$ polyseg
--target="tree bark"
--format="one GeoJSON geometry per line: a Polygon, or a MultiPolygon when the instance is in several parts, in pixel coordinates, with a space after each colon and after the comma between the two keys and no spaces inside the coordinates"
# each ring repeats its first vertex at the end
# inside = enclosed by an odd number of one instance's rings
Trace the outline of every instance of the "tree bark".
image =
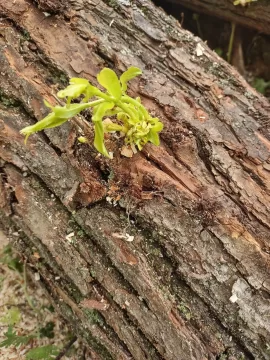
{"type": "Polygon", "coordinates": [[[195,11],[205,13],[214,16],[251,28],[258,30],[258,31],[266,34],[270,34],[270,4],[268,0],[258,0],[251,3],[248,3],[244,6],[239,5],[235,6],[233,3],[233,0],[166,0],[169,2],[183,5],[195,11]]]}
{"type": "Polygon", "coordinates": [[[201,41],[180,27],[178,22],[148,1],[134,0],[131,5],[128,1],[70,0],[64,9],[59,1],[53,3],[55,13],[49,16],[50,2],[38,5],[31,1],[19,0],[15,3],[0,0],[0,10],[4,18],[1,23],[0,54],[1,72],[0,141],[1,175],[0,187],[1,227],[7,232],[28,262],[40,272],[42,282],[61,313],[92,348],[97,359],[175,360],[230,359],[269,359],[270,319],[270,283],[269,279],[270,259],[270,134],[268,124],[270,109],[268,101],[249,86],[239,74],[201,41]],[[18,130],[44,117],[46,111],[42,98],[56,104],[55,95],[66,83],[68,77],[85,77],[95,84],[96,74],[106,65],[120,72],[132,65],[142,67],[144,76],[131,82],[130,95],[141,97],[145,106],[164,122],[161,147],[148,145],[131,159],[120,156],[121,139],[107,138],[106,147],[115,153],[112,161],[97,155],[92,145],[76,143],[77,129],[74,122],[31,136],[26,146],[18,130]]]}

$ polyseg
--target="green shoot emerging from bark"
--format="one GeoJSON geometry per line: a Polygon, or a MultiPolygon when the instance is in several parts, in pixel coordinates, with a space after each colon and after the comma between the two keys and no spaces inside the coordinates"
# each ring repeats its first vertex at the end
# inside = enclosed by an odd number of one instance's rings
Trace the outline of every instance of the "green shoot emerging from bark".
{"type": "MultiPolygon", "coordinates": [[[[115,72],[109,68],[105,68],[96,76],[99,83],[106,91],[102,92],[96,87],[90,84],[86,79],[80,78],[74,78],[70,79],[70,85],[58,92],[57,96],[62,99],[66,99],[66,106],[51,106],[46,100],[44,104],[52,110],[50,114],[35,124],[24,128],[20,131],[25,137],[25,143],[31,134],[46,129],[56,127],[64,123],[87,108],[92,108],[92,120],[94,123],[94,130],[95,134],[94,143],[95,148],[103,155],[110,157],[104,143],[104,133],[115,132],[115,131],[123,133],[125,143],[133,148],[137,146],[140,151],[148,141],[159,146],[159,137],[158,133],[163,129],[163,125],[158,118],[152,117],[141,103],[140,98],[133,99],[126,94],[127,88],[127,82],[142,73],[140,69],[135,67],[131,67],[118,78],[115,72]],[[79,103],[71,103],[71,101],[83,95],[83,100],[79,103]],[[108,121],[107,117],[113,117],[112,121],[108,121]],[[102,121],[105,116],[106,121],[102,121]]],[[[88,140],[80,136],[80,142],[85,142],[88,140]]]]}

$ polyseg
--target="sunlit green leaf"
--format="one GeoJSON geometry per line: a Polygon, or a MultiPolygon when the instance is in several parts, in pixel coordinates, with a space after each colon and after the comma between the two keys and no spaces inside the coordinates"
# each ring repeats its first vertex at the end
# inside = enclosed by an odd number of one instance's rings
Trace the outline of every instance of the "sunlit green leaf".
{"type": "Polygon", "coordinates": [[[46,116],[46,117],[35,124],[31,126],[28,126],[24,128],[19,132],[24,135],[25,135],[25,143],[26,143],[29,136],[37,132],[45,129],[50,128],[56,127],[64,123],[68,119],[60,119],[56,117],[54,113],[50,113],[50,114],[46,116]]]}
{"type": "Polygon", "coordinates": [[[83,103],[81,104],[71,104],[67,107],[65,107],[57,106],[53,108],[53,111],[56,117],[62,119],[69,119],[74,116],[81,112],[83,110],[89,107],[87,103],[83,103]]]}
{"type": "Polygon", "coordinates": [[[94,127],[95,134],[94,145],[95,147],[99,152],[107,157],[110,157],[108,153],[104,144],[104,131],[102,122],[95,122],[94,127]]]}
{"type": "Polygon", "coordinates": [[[53,360],[57,354],[58,354],[59,350],[56,346],[52,345],[46,345],[40,347],[34,348],[27,352],[26,356],[26,360],[53,360]]]}
{"type": "Polygon", "coordinates": [[[127,89],[127,82],[132,79],[136,77],[137,76],[141,75],[142,73],[141,69],[131,66],[133,67],[128,68],[120,77],[120,81],[122,86],[122,90],[124,93],[127,89]]]}
{"type": "Polygon", "coordinates": [[[53,128],[58,126],[61,125],[72,117],[76,115],[89,106],[86,104],[72,104],[68,106],[70,107],[62,107],[58,106],[52,107],[53,112],[48,115],[43,119],[39,121],[35,124],[24,128],[20,131],[20,133],[26,136],[25,142],[26,142],[29,136],[36,132],[41,131],[45,129],[53,128]]]}
{"type": "Polygon", "coordinates": [[[106,111],[111,109],[115,106],[113,102],[104,102],[94,108],[94,114],[92,118],[93,121],[95,125],[94,126],[95,133],[94,144],[95,147],[99,152],[107,157],[110,157],[105,147],[104,142],[104,130],[102,121],[104,114],[105,116],[106,111]]]}
{"type": "Polygon", "coordinates": [[[101,96],[103,93],[97,88],[89,84],[86,88],[84,92],[85,98],[84,96],[83,102],[87,102],[91,97],[96,96],[101,96]]]}
{"type": "Polygon", "coordinates": [[[158,133],[151,130],[150,130],[148,138],[148,140],[152,143],[157,146],[160,144],[159,136],[158,133]]]}
{"type": "Polygon", "coordinates": [[[157,121],[156,121],[154,125],[151,126],[151,129],[156,132],[158,132],[162,131],[163,127],[164,127],[163,124],[164,123],[162,123],[156,118],[154,119],[157,119],[157,121]]]}
{"type": "Polygon", "coordinates": [[[84,93],[89,83],[86,79],[78,78],[74,78],[70,79],[70,85],[65,88],[65,89],[58,92],[57,95],[60,98],[68,97],[75,98],[79,97],[80,95],[84,93]]]}
{"type": "Polygon", "coordinates": [[[107,90],[110,95],[112,95],[117,101],[121,96],[122,92],[119,79],[114,71],[108,68],[104,68],[97,76],[97,79],[100,84],[101,85],[107,90]]]}
{"type": "Polygon", "coordinates": [[[69,82],[72,85],[83,85],[88,86],[89,84],[88,80],[87,80],[83,78],[71,78],[69,82]]]}
{"type": "Polygon", "coordinates": [[[112,109],[114,107],[114,103],[112,102],[104,102],[98,105],[93,108],[93,113],[92,120],[93,122],[102,121],[103,118],[107,111],[112,109]]]}

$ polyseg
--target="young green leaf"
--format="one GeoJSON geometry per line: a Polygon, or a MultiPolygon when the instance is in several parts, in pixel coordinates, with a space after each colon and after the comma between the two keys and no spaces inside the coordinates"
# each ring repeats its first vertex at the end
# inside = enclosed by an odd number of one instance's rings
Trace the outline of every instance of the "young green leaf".
{"type": "Polygon", "coordinates": [[[60,119],[65,119],[67,120],[74,116],[78,114],[83,110],[89,107],[90,106],[86,103],[81,103],[83,104],[71,104],[67,107],[63,106],[65,107],[57,106],[53,107],[53,111],[56,117],[60,119]]]}
{"type": "Polygon", "coordinates": [[[102,97],[103,93],[97,88],[89,84],[86,88],[84,92],[85,97],[83,98],[82,102],[87,102],[91,97],[96,96],[102,97]]]}
{"type": "Polygon", "coordinates": [[[157,146],[160,144],[159,136],[157,132],[150,130],[148,138],[148,140],[152,143],[157,146]]]}
{"type": "Polygon", "coordinates": [[[52,345],[47,345],[35,348],[34,348],[27,352],[26,356],[26,360],[52,360],[56,358],[54,357],[58,354],[59,350],[56,346],[52,345]]]}
{"type": "MultiPolygon", "coordinates": [[[[63,124],[72,117],[76,115],[85,109],[89,107],[89,104],[85,103],[81,104],[70,104],[69,107],[63,106],[65,107],[58,106],[52,107],[48,102],[44,103],[51,108],[53,112],[49,114],[43,119],[39,121],[35,124],[24,128],[19,132],[25,136],[25,144],[29,136],[36,132],[41,131],[45,129],[53,128],[63,124]]],[[[99,100],[94,103],[102,103],[104,100],[99,100]]]]}
{"type": "Polygon", "coordinates": [[[109,110],[113,108],[115,103],[111,102],[104,102],[94,108],[94,114],[92,118],[92,120],[94,123],[95,134],[94,143],[95,148],[102,154],[106,156],[106,157],[110,157],[105,147],[104,142],[104,130],[102,120],[107,110],[109,110]]]}
{"type": "Polygon", "coordinates": [[[112,109],[114,107],[114,103],[112,102],[104,102],[98,105],[93,108],[93,112],[92,121],[95,122],[99,121],[101,122],[107,111],[112,109]]]}
{"type": "Polygon", "coordinates": [[[69,119],[64,118],[60,119],[56,117],[54,113],[50,113],[50,114],[46,116],[46,117],[35,124],[31,126],[28,126],[24,128],[21,130],[20,131],[21,134],[25,135],[25,144],[26,144],[28,137],[33,134],[37,132],[45,129],[50,128],[56,127],[62,124],[68,120],[69,119]]]}
{"type": "Polygon", "coordinates": [[[107,90],[110,95],[111,95],[117,100],[121,97],[122,93],[120,82],[115,72],[109,68],[105,68],[97,75],[97,79],[100,84],[101,85],[107,90]]]}
{"type": "Polygon", "coordinates": [[[104,131],[102,122],[95,122],[94,127],[95,132],[94,145],[97,150],[102,154],[107,157],[110,158],[109,154],[108,153],[104,144],[104,131]]]}
{"type": "Polygon", "coordinates": [[[126,92],[127,88],[127,82],[132,79],[136,77],[137,76],[141,75],[142,73],[141,69],[131,66],[133,67],[128,68],[128,70],[127,70],[120,76],[120,80],[123,93],[124,92],[126,92]]]}
{"type": "Polygon", "coordinates": [[[158,118],[153,118],[150,120],[154,120],[154,125],[151,126],[151,129],[156,132],[159,132],[163,130],[163,123],[160,122],[158,118]]]}
{"type": "Polygon", "coordinates": [[[68,97],[75,98],[79,97],[79,96],[85,92],[87,87],[88,87],[89,83],[86,79],[80,78],[71,78],[70,81],[70,85],[65,88],[65,89],[58,92],[57,95],[60,98],[68,97]]]}

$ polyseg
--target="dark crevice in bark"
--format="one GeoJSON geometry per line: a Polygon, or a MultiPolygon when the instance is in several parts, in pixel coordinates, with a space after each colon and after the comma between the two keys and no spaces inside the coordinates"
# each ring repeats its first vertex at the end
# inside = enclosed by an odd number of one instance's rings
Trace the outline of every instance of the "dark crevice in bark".
{"type": "MultiPolygon", "coordinates": [[[[82,226],[77,222],[79,229],[76,230],[82,230],[89,235],[87,245],[91,250],[93,252],[99,255],[105,267],[113,269],[117,275],[117,279],[126,290],[137,298],[139,298],[139,294],[136,290],[113,263],[96,239],[82,226]]],[[[142,337],[148,347],[152,348],[151,353],[155,352],[156,356],[160,359],[163,359],[156,348],[151,344],[151,340],[139,329],[136,319],[130,316],[127,311],[123,311],[116,302],[114,302],[118,309],[123,312],[127,321],[132,323],[132,325],[139,330],[142,337]]],[[[48,268],[48,264],[53,264],[53,272],[60,275],[63,274],[63,270],[58,267],[56,263],[52,260],[47,252],[47,248],[42,245],[40,248],[41,243],[38,240],[33,243],[38,246],[38,251],[45,258],[44,265],[49,273],[51,268],[48,268]],[[47,254],[46,258],[43,254],[47,254]]],[[[71,279],[61,279],[58,282],[61,288],[69,292],[70,288],[71,279]]],[[[96,278],[95,283],[99,288],[99,292],[104,294],[108,298],[112,297],[96,278]]],[[[46,183],[36,175],[32,175],[40,184],[46,192],[52,194],[51,190],[48,189],[46,183]]],[[[89,264],[90,268],[93,266],[83,254],[78,247],[75,246],[82,258],[89,264]]],[[[94,207],[102,205],[106,207],[107,203],[103,200],[91,206],[94,207]]],[[[142,300],[148,311],[152,311],[149,307],[145,299],[142,300]]],[[[54,197],[57,201],[58,205],[62,205],[60,200],[54,193],[54,197]]],[[[107,323],[106,326],[111,333],[113,333],[113,330],[107,323]]],[[[124,349],[126,346],[119,337],[118,340],[121,342],[124,349]]],[[[78,295],[77,294],[75,301],[78,302],[78,296],[82,299],[82,295],[78,295]]],[[[78,288],[74,289],[76,294],[80,293],[78,288]]],[[[123,213],[127,219],[126,211],[121,211],[122,215],[123,213]]],[[[36,238],[31,236],[32,240],[36,238]]],[[[72,218],[76,221],[75,217],[72,218]]],[[[103,315],[99,312],[100,316],[103,315]]],[[[71,216],[72,212],[70,212],[71,216]]],[[[105,319],[103,318],[105,323],[105,319]]]]}
{"type": "MultiPolygon", "coordinates": [[[[213,166],[210,160],[210,150],[208,149],[206,144],[202,137],[197,133],[196,140],[197,147],[198,151],[198,155],[203,162],[206,168],[211,176],[212,180],[216,181],[214,174],[212,172],[212,166],[213,166]]],[[[194,129],[196,132],[197,132],[196,130],[194,129]]]]}
{"type": "Polygon", "coordinates": [[[267,186],[259,176],[253,171],[249,169],[244,165],[242,165],[245,170],[256,183],[265,190],[267,191],[267,186]]]}
{"type": "MultiPolygon", "coordinates": [[[[28,41],[35,45],[35,50],[31,50],[31,48],[28,48],[28,52],[22,51],[20,49],[20,57],[21,55],[27,64],[28,60],[28,56],[32,56],[35,58],[34,62],[36,67],[39,68],[43,72],[48,74],[45,78],[46,83],[50,85],[59,85],[62,87],[66,87],[69,83],[69,78],[67,72],[57,66],[53,63],[49,57],[34,40],[29,32],[17,22],[6,14],[3,14],[4,19],[12,26],[21,37],[20,40],[20,47],[24,41],[28,41]]],[[[29,110],[24,103],[20,101],[20,99],[15,98],[16,101],[23,107],[24,111],[32,116],[33,114],[28,112],[29,110]]]]}
{"type": "Polygon", "coordinates": [[[100,48],[102,47],[97,47],[96,52],[96,53],[100,58],[101,59],[104,61],[104,66],[111,68],[114,68],[114,63],[110,57],[110,55],[105,53],[105,49],[100,48]]]}
{"type": "MultiPolygon", "coordinates": [[[[230,180],[225,177],[224,174],[219,171],[213,164],[210,159],[210,154],[204,142],[198,134],[197,135],[196,139],[198,150],[198,154],[208,170],[210,174],[212,174],[214,181],[217,183],[214,175],[212,171],[212,167],[214,167],[216,172],[222,177],[228,181],[230,180]]],[[[257,221],[264,227],[265,227],[269,228],[268,224],[263,221],[253,213],[247,209],[245,205],[238,199],[236,194],[225,191],[224,193],[230,200],[234,202],[237,207],[242,210],[242,212],[246,215],[247,219],[251,220],[256,218],[257,221]]],[[[258,185],[263,187],[265,189],[265,185],[259,177],[251,171],[247,169],[249,174],[251,173],[254,174],[255,178],[252,175],[252,178],[258,185]]],[[[242,168],[244,166],[241,162],[237,161],[242,168]]]]}
{"type": "MultiPolygon", "coordinates": [[[[48,273],[52,274],[52,276],[59,275],[63,274],[63,269],[60,269],[56,262],[53,260],[47,251],[46,247],[43,246],[35,236],[31,235],[31,241],[28,236],[32,233],[27,229],[26,229],[24,224],[21,223],[28,235],[24,240],[25,242],[27,238],[27,249],[29,249],[26,254],[29,259],[32,254],[32,243],[36,246],[37,250],[42,256],[39,262],[39,268],[35,269],[40,272],[40,266],[48,273]]],[[[118,275],[118,280],[120,280],[122,285],[131,293],[137,297],[139,297],[139,295],[136,291],[127,281],[118,270],[110,261],[108,257],[105,256],[105,253],[101,254],[100,254],[103,259],[103,262],[106,262],[105,268],[112,268],[118,275]],[[122,279],[119,279],[121,275],[122,279]]],[[[156,349],[151,347],[152,345],[145,334],[141,330],[140,333],[148,348],[152,348],[151,353],[154,356],[153,350],[155,353],[155,358],[163,359],[156,349]]],[[[61,278],[57,282],[60,287],[70,293],[70,284],[72,283],[71,279],[64,279],[61,275],[61,278]]],[[[135,318],[130,316],[127,311],[123,311],[123,309],[120,309],[118,304],[115,303],[119,310],[123,312],[127,321],[137,328],[138,324],[135,318]]],[[[100,283],[95,278],[95,283],[92,284],[92,286],[98,286],[99,290],[97,291],[101,294],[104,294],[107,298],[111,297],[100,283]]],[[[99,311],[99,315],[103,318],[103,323],[106,324],[107,332],[116,335],[111,327],[107,324],[105,319],[99,311]]],[[[79,288],[74,288],[75,293],[77,294],[75,298],[74,297],[75,302],[79,302],[78,296],[82,299],[82,295],[77,295],[80,293],[79,288]]],[[[43,188],[47,192],[51,192],[47,188],[43,181],[36,176],[33,176],[37,178],[43,188]]],[[[131,355],[125,345],[119,337],[118,340],[120,344],[121,342],[123,348],[126,348],[126,351],[131,355]]],[[[93,252],[93,247],[97,247],[97,243],[89,245],[93,252]]],[[[20,224],[19,218],[17,216],[16,220],[17,224],[20,224]]],[[[84,255],[80,254],[82,258],[83,258],[88,262],[83,256],[84,255]]],[[[90,262],[89,264],[91,267],[92,265],[90,262]]],[[[147,306],[146,302],[143,303],[147,306]]],[[[100,249],[94,252],[100,251],[100,249]]],[[[91,238],[93,240],[92,235],[91,238]]],[[[148,308],[150,312],[151,310],[148,308]]]]}
{"type": "MultiPolygon", "coordinates": [[[[28,229],[24,229],[23,233],[21,227],[16,226],[14,230],[20,230],[20,240],[16,240],[18,248],[23,246],[24,250],[24,255],[29,259],[31,259],[33,251],[33,244],[40,255],[42,254],[40,259],[38,261],[38,266],[34,263],[30,263],[32,268],[35,268],[37,272],[41,273],[41,282],[50,293],[50,283],[53,282],[55,287],[55,277],[60,277],[57,281],[57,286],[66,291],[72,299],[70,292],[73,294],[73,300],[77,303],[84,298],[82,297],[79,290],[71,280],[72,279],[64,279],[62,275],[64,270],[59,268],[59,267],[48,252],[45,246],[41,246],[40,240],[35,238],[28,229]],[[71,285],[72,283],[72,292],[71,290],[71,285]]],[[[133,359],[133,358],[128,349],[121,339],[117,335],[107,322],[101,313],[97,312],[100,319],[96,321],[96,326],[99,326],[104,332],[104,327],[106,327],[106,334],[110,336],[112,341],[117,341],[122,347],[130,358],[133,359]]],[[[93,348],[97,347],[97,349],[102,345],[95,340],[94,343],[93,348]]],[[[104,289],[99,288],[99,293],[109,296],[104,289]]],[[[16,225],[20,224],[19,218],[16,216],[16,225]]],[[[55,302],[59,303],[59,298],[55,298],[55,302]]],[[[97,281],[93,286],[100,286],[97,281]]],[[[11,225],[15,226],[15,222],[13,220],[11,225]]]]}
{"type": "Polygon", "coordinates": [[[270,229],[270,227],[268,224],[258,217],[252,212],[246,209],[245,205],[244,205],[238,201],[236,197],[226,192],[225,191],[226,196],[228,196],[242,211],[246,216],[248,220],[252,220],[256,219],[257,222],[265,228],[270,229]]]}
{"type": "Polygon", "coordinates": [[[63,278],[63,270],[56,262],[48,251],[46,247],[40,241],[37,237],[31,234],[31,230],[27,229],[25,225],[17,215],[16,218],[12,219],[13,224],[20,225],[19,229],[24,231],[20,231],[20,236],[22,236],[24,241],[27,245],[27,249],[26,254],[28,259],[31,259],[35,248],[41,257],[38,261],[39,267],[36,267],[36,264],[32,264],[35,268],[38,273],[41,268],[45,269],[46,273],[51,274],[52,279],[58,276],[57,285],[69,293],[72,283],[72,293],[76,302],[78,302],[82,297],[78,288],[66,274],[63,278]]]}
{"type": "MultiPolygon", "coordinates": [[[[182,293],[182,288],[186,289],[193,301],[197,301],[201,303],[213,317],[217,319],[217,314],[213,312],[213,311],[207,302],[201,297],[200,298],[194,289],[193,289],[182,274],[178,269],[179,265],[178,262],[171,253],[167,250],[165,245],[159,241],[154,239],[156,238],[146,225],[144,225],[144,220],[143,222],[137,218],[136,227],[145,233],[146,233],[146,237],[151,237],[153,246],[161,252],[162,256],[162,260],[166,262],[169,266],[171,270],[170,273],[170,280],[175,281],[180,288],[182,293]]],[[[164,284],[167,288],[168,292],[171,292],[171,289],[175,286],[171,281],[168,283],[164,278],[164,284]]],[[[198,335],[200,338],[200,324],[197,324],[191,321],[190,322],[192,326],[196,329],[198,335]]],[[[219,326],[230,336],[232,335],[224,325],[219,321],[219,326]]],[[[183,299],[177,295],[179,304],[183,299]]],[[[171,293],[170,296],[176,296],[171,293]]]]}
{"type": "MultiPolygon", "coordinates": [[[[46,291],[47,291],[53,302],[55,308],[60,311],[60,315],[67,321],[69,326],[71,325],[73,332],[78,334],[82,339],[85,339],[89,347],[100,354],[106,360],[114,360],[111,354],[104,344],[97,340],[95,336],[94,337],[88,327],[86,327],[82,320],[78,318],[71,307],[63,301],[55,289],[53,282],[45,271],[45,276],[41,276],[41,283],[46,291]]],[[[100,326],[96,323],[93,323],[94,326],[100,326]]]]}
{"type": "MultiPolygon", "coordinates": [[[[181,292],[183,286],[187,289],[189,294],[192,294],[192,298],[195,299],[203,304],[209,314],[218,321],[218,325],[223,329],[228,336],[234,338],[234,343],[237,343],[249,359],[255,359],[250,351],[246,346],[245,342],[246,340],[241,338],[237,333],[236,329],[232,330],[229,326],[224,323],[218,312],[214,310],[211,306],[202,296],[198,296],[198,294],[192,286],[185,278],[179,269],[178,260],[174,256],[174,255],[167,250],[164,244],[160,243],[160,241],[154,240],[157,245],[154,246],[162,247],[161,248],[163,260],[164,258],[171,268],[171,279],[177,279],[179,285],[181,281],[181,292]]],[[[141,220],[137,219],[136,224],[136,228],[144,232],[148,232],[153,240],[155,238],[145,223],[145,220],[141,220]]],[[[191,321],[191,325],[193,325],[196,330],[199,337],[200,337],[200,324],[194,323],[191,321]]],[[[231,254],[226,251],[229,256],[236,265],[237,260],[233,258],[231,254]]],[[[171,281],[168,287],[169,293],[172,286],[171,281]]],[[[220,243],[220,239],[217,238],[215,234],[211,234],[217,239],[220,243]]],[[[179,303],[180,303],[182,299],[178,297],[179,303]]]]}
{"type": "MultiPolygon", "coordinates": [[[[191,311],[192,311],[191,318],[189,321],[194,328],[198,330],[198,336],[204,341],[208,340],[204,338],[206,334],[200,333],[201,323],[201,319],[196,312],[193,318],[192,316],[193,312],[193,307],[194,309],[197,305],[197,309],[202,306],[207,308],[207,316],[214,319],[217,323],[220,328],[227,335],[227,340],[225,344],[227,343],[228,349],[235,347],[230,344],[233,338],[233,342],[237,345],[238,351],[239,350],[245,354],[245,359],[254,360],[255,358],[246,346],[245,339],[239,338],[237,334],[232,332],[222,321],[217,313],[209,305],[202,297],[198,297],[196,293],[177,270],[171,275],[175,275],[172,278],[172,288],[176,288],[176,293],[188,294],[187,299],[192,298],[192,303],[194,304],[191,311]]],[[[179,301],[183,299],[177,294],[179,301]]],[[[223,353],[216,356],[222,355],[223,353]]]]}
{"type": "MultiPolygon", "coordinates": [[[[202,304],[206,307],[208,312],[211,317],[215,319],[215,320],[223,331],[225,332],[228,337],[233,339],[233,341],[239,348],[247,357],[247,359],[254,360],[255,358],[252,354],[250,350],[248,348],[246,342],[248,340],[241,337],[237,334],[237,328],[234,329],[230,327],[230,325],[225,324],[223,320],[220,316],[218,312],[214,310],[211,306],[204,298],[200,296],[199,299],[202,304]]],[[[189,283],[187,283],[185,279],[179,271],[180,270],[176,269],[171,273],[173,274],[175,279],[179,280],[180,279],[185,285],[188,289],[190,293],[193,292],[195,297],[196,292],[189,283]]],[[[196,320],[194,323],[194,327],[198,329],[199,331],[200,327],[200,323],[196,323],[196,320]]]]}
{"type": "MultiPolygon", "coordinates": [[[[61,157],[63,153],[63,152],[58,146],[54,145],[52,141],[50,139],[46,134],[44,131],[38,134],[43,138],[43,139],[45,143],[51,147],[58,156],[59,157],[61,157]]],[[[43,180],[39,178],[41,181],[43,180]]],[[[44,181],[43,184],[45,185],[44,181]]]]}

